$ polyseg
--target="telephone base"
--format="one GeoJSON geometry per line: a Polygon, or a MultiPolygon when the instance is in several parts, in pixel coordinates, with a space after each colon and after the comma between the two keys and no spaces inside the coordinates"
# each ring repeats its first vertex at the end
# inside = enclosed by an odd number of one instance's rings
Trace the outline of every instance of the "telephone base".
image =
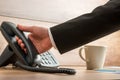
{"type": "Polygon", "coordinates": [[[3,67],[8,65],[9,64],[13,64],[13,66],[16,60],[16,57],[14,53],[8,44],[2,53],[0,57],[0,67],[3,67]]]}
{"type": "Polygon", "coordinates": [[[9,45],[7,45],[0,57],[0,67],[4,67],[8,65],[8,64],[12,64],[13,66],[11,67],[16,68],[21,68],[29,71],[38,72],[54,73],[64,73],[72,75],[76,73],[77,72],[73,69],[63,68],[55,68],[41,67],[36,68],[36,67],[25,65],[20,62],[19,62],[18,58],[9,45]]]}

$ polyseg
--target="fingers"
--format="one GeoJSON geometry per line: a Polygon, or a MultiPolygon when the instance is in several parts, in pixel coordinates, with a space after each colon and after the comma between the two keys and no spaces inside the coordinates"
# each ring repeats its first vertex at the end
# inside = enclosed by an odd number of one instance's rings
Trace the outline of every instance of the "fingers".
{"type": "Polygon", "coordinates": [[[21,49],[25,51],[26,54],[27,52],[25,46],[21,39],[20,40],[17,36],[16,39],[18,44],[21,48],[21,49]]]}
{"type": "Polygon", "coordinates": [[[20,24],[17,25],[18,29],[19,29],[26,32],[33,32],[33,28],[35,27],[29,26],[18,25],[20,24]]]}
{"type": "Polygon", "coordinates": [[[16,39],[18,42],[19,39],[16,35],[16,39]]]}

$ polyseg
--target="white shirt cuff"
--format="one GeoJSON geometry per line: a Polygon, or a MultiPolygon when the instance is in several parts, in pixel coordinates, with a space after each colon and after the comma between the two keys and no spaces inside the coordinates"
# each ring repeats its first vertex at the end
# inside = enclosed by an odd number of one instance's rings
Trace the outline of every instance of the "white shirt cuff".
{"type": "Polygon", "coordinates": [[[56,49],[57,49],[56,45],[51,32],[49,27],[48,32],[49,36],[53,47],[56,49]]]}

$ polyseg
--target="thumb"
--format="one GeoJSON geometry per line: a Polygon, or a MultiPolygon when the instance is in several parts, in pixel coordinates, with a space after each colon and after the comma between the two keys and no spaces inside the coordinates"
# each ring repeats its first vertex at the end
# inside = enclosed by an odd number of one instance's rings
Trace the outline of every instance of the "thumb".
{"type": "Polygon", "coordinates": [[[31,26],[25,26],[17,24],[19,25],[17,25],[18,29],[19,29],[26,32],[33,32],[33,27],[31,26]]]}

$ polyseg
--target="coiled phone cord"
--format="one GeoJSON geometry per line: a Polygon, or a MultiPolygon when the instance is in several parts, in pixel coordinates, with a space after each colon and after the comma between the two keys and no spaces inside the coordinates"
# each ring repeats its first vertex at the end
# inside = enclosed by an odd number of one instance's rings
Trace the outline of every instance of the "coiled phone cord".
{"type": "Polygon", "coordinates": [[[23,64],[18,61],[14,64],[17,66],[26,70],[34,72],[38,72],[51,73],[64,73],[72,75],[73,75],[77,72],[73,69],[67,68],[55,68],[41,67],[39,68],[27,66],[23,64]]]}

